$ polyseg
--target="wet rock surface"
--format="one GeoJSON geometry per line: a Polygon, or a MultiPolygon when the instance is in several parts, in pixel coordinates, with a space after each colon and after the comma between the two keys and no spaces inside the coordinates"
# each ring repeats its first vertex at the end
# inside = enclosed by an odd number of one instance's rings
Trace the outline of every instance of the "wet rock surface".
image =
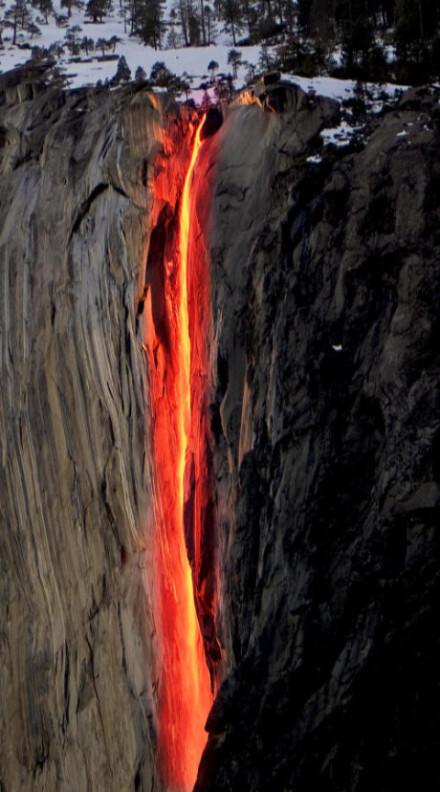
{"type": "Polygon", "coordinates": [[[222,610],[219,625],[225,650],[227,672],[208,722],[209,739],[195,790],[282,790],[395,791],[406,785],[429,788],[439,780],[438,596],[439,580],[439,400],[438,309],[440,297],[437,97],[422,89],[405,96],[398,107],[374,122],[365,141],[344,150],[325,149],[320,165],[305,162],[325,108],[304,108],[304,125],[300,115],[261,114],[256,106],[233,111],[222,127],[212,234],[213,296],[215,330],[213,427],[216,434],[216,467],[221,549],[222,610]]]}

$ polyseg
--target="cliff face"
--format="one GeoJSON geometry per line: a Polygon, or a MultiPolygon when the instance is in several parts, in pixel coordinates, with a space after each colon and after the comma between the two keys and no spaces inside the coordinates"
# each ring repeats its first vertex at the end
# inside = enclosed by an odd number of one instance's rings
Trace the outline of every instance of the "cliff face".
{"type": "MultiPolygon", "coordinates": [[[[219,552],[218,636],[222,647],[223,681],[208,722],[209,736],[196,790],[398,790],[405,779],[420,788],[437,772],[439,713],[437,678],[438,510],[440,499],[440,435],[437,338],[439,294],[439,172],[436,98],[428,93],[409,94],[347,150],[325,152],[319,165],[306,162],[322,127],[337,121],[340,108],[292,89],[285,98],[284,113],[263,113],[257,105],[232,109],[198,169],[200,182],[218,170],[209,231],[214,329],[210,338],[211,420],[219,552]]],[[[151,201],[150,177],[163,119],[145,94],[77,92],[66,97],[57,90],[12,89],[0,111],[0,370],[0,603],[0,779],[4,790],[158,790],[155,768],[155,623],[149,599],[153,510],[151,456],[146,427],[150,411],[142,322],[135,312],[142,293],[151,228],[150,258],[175,209],[176,198],[151,201]]],[[[200,219],[208,234],[206,206],[199,205],[200,219]]]]}
{"type": "Polygon", "coordinates": [[[1,107],[0,302],[1,393],[0,398],[0,599],[2,606],[0,649],[0,775],[2,789],[103,790],[151,789],[153,784],[151,635],[153,623],[145,579],[152,506],[150,461],[146,444],[145,361],[135,321],[137,279],[144,259],[148,232],[147,162],[157,144],[158,114],[147,98],[80,92],[66,97],[57,90],[46,90],[32,100],[1,107]]]}
{"type": "Polygon", "coordinates": [[[221,623],[229,670],[208,721],[210,736],[196,790],[211,790],[398,790],[406,783],[416,787],[439,778],[438,605],[439,439],[440,435],[438,334],[439,278],[439,187],[437,97],[422,91],[404,96],[398,108],[373,124],[355,150],[324,153],[321,164],[304,162],[322,118],[335,112],[328,104],[312,106],[298,93],[292,113],[262,115],[255,106],[231,113],[221,133],[212,236],[216,406],[214,420],[220,522],[222,601],[221,623]]]}

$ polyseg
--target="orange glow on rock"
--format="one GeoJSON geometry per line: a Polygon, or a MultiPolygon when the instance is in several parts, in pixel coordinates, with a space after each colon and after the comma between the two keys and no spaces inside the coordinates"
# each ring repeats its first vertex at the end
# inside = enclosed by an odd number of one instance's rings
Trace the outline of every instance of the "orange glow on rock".
{"type": "MultiPolygon", "coordinates": [[[[204,515],[197,517],[197,512],[211,498],[205,464],[200,462],[206,440],[200,436],[200,425],[205,432],[207,353],[205,349],[210,284],[206,253],[195,218],[195,199],[192,188],[195,165],[203,142],[200,138],[201,124],[197,129],[181,195],[178,228],[175,228],[173,212],[162,211],[162,224],[151,239],[149,258],[153,330],[147,327],[146,346],[149,354],[152,427],[156,473],[156,494],[157,514],[154,545],[155,609],[159,660],[158,715],[158,754],[161,779],[167,792],[189,792],[195,783],[198,767],[207,737],[204,727],[213,699],[204,643],[199,624],[207,610],[214,624],[214,559],[208,564],[209,574],[201,569],[204,515]],[[205,280],[203,287],[204,319],[200,323],[191,282],[194,277],[205,280]]],[[[175,168],[159,169],[156,195],[162,203],[168,188],[171,207],[185,152],[176,153],[175,168]],[[167,175],[171,183],[167,189],[167,175]]]]}
{"type": "Polygon", "coordinates": [[[255,93],[253,89],[244,89],[236,98],[232,103],[233,106],[249,105],[256,104],[261,108],[263,108],[263,105],[260,99],[255,93]]]}

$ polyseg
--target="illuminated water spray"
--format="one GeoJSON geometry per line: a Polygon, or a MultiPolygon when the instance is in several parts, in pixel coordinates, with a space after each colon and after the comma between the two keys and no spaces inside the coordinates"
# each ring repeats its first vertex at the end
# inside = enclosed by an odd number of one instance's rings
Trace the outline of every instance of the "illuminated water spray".
{"type": "Polygon", "coordinates": [[[188,287],[188,270],[194,254],[195,224],[195,201],[192,191],[194,171],[203,142],[201,136],[202,123],[197,129],[181,196],[177,235],[170,233],[161,248],[160,261],[154,261],[156,294],[153,287],[152,301],[155,305],[154,337],[149,339],[153,434],[157,489],[157,515],[155,535],[155,590],[154,603],[158,628],[159,664],[158,715],[158,755],[162,781],[168,792],[187,792],[192,789],[207,736],[204,727],[213,700],[204,644],[197,616],[194,591],[195,584],[199,614],[212,611],[214,606],[213,579],[203,571],[200,559],[203,524],[206,520],[207,484],[203,477],[203,461],[201,433],[206,418],[198,414],[204,403],[198,372],[207,362],[200,350],[203,345],[197,333],[206,333],[205,319],[198,312],[197,299],[192,286],[188,287]]]}

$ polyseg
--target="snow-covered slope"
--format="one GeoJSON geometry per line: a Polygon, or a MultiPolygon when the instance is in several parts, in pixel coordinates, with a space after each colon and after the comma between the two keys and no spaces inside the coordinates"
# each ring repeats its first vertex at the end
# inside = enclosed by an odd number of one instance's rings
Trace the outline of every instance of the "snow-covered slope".
{"type": "MultiPolygon", "coordinates": [[[[0,42],[0,74],[28,61],[35,46],[43,50],[50,49],[71,88],[108,81],[115,75],[119,57],[124,56],[133,77],[140,66],[148,77],[154,64],[160,60],[174,74],[185,79],[190,86],[196,101],[203,96],[204,90],[198,91],[200,84],[208,79],[208,66],[211,61],[218,63],[218,72],[233,77],[228,55],[233,47],[232,37],[223,23],[217,20],[214,25],[213,43],[209,46],[165,48],[165,43],[170,36],[166,33],[163,37],[163,49],[157,49],[143,44],[139,37],[129,35],[129,26],[123,16],[123,0],[114,0],[111,9],[101,23],[93,23],[86,13],[86,3],[72,6],[70,19],[60,0],[53,0],[53,11],[47,15],[47,24],[40,10],[26,2],[30,20],[39,30],[17,28],[16,44],[13,44],[13,30],[4,23],[7,12],[17,0],[0,0],[0,42]],[[82,47],[74,55],[68,45],[72,38],[79,43],[85,38],[93,40],[93,44],[87,53],[82,47]],[[104,53],[95,45],[101,40],[109,42],[113,39],[113,43],[104,53]]],[[[355,82],[322,77],[312,79],[290,75],[284,75],[300,84],[304,90],[314,90],[317,94],[342,100],[354,96],[355,82]]],[[[233,83],[237,90],[244,85],[253,71],[262,71],[262,54],[260,46],[237,46],[241,57],[233,83]]],[[[176,0],[165,0],[163,15],[165,31],[170,30],[170,24],[176,0]]],[[[394,94],[396,86],[382,86],[390,96],[394,94]]],[[[215,17],[214,5],[210,5],[211,13],[215,17]]]]}
{"type": "MultiPolygon", "coordinates": [[[[142,67],[148,76],[154,63],[162,60],[171,72],[179,76],[187,75],[194,88],[208,73],[208,65],[212,60],[218,63],[220,72],[227,74],[231,73],[231,66],[228,62],[228,54],[233,46],[232,40],[225,30],[217,26],[216,44],[208,47],[186,47],[156,50],[150,46],[145,46],[138,37],[129,35],[129,25],[124,23],[119,2],[114,3],[112,9],[101,23],[94,23],[86,16],[85,3],[83,8],[72,7],[71,16],[63,27],[56,23],[56,18],[66,17],[66,9],[61,7],[61,0],[53,0],[54,13],[49,14],[46,24],[40,11],[29,4],[26,5],[40,33],[34,33],[18,29],[16,46],[12,42],[14,33],[10,27],[3,27],[3,49],[0,45],[0,73],[25,63],[31,56],[33,46],[48,49],[54,45],[59,45],[58,61],[72,87],[104,81],[114,76],[119,56],[124,55],[134,77],[137,67],[142,67]],[[95,48],[87,54],[82,48],[74,61],[66,44],[70,34],[80,41],[85,37],[92,39],[95,44],[100,39],[109,40],[116,36],[119,40],[107,53],[115,56],[110,60],[103,59],[101,51],[95,48]]],[[[260,59],[260,46],[239,47],[244,65],[239,66],[235,83],[238,88],[244,83],[250,66],[257,67],[260,59]]],[[[13,4],[15,0],[0,0],[0,23],[6,12],[13,4]]],[[[168,21],[173,1],[169,0],[165,5],[164,20],[168,21]]]]}

